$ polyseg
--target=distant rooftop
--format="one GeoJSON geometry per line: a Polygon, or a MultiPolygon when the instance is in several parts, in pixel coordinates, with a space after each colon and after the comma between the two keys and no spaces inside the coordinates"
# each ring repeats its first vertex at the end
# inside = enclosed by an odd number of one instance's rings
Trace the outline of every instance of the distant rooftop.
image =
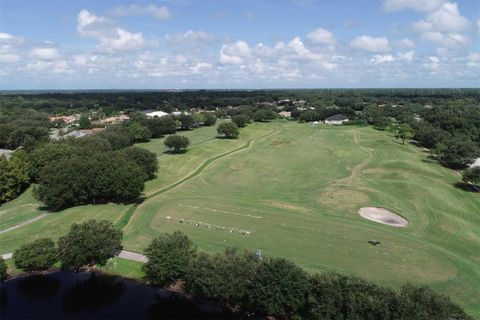
{"type": "Polygon", "coordinates": [[[332,116],[331,116],[325,119],[327,121],[338,121],[346,120],[350,119],[346,116],[342,114],[337,114],[332,116]]]}

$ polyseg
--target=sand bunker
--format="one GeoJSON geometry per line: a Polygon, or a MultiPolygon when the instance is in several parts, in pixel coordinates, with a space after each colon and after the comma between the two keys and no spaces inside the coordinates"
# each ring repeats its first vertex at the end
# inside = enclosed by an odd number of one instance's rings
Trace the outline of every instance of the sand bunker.
{"type": "Polygon", "coordinates": [[[372,207],[364,207],[360,208],[358,212],[363,218],[380,223],[396,227],[407,227],[408,221],[404,218],[395,213],[392,212],[384,208],[372,207]]]}

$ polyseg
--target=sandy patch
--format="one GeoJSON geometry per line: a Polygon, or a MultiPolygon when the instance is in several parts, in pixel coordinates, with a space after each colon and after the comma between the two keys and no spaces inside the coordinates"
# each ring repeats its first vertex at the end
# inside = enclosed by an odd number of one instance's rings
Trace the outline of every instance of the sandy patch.
{"type": "Polygon", "coordinates": [[[305,213],[309,212],[309,209],[306,208],[301,206],[285,202],[274,200],[265,200],[264,203],[272,207],[294,211],[305,213]]]}
{"type": "Polygon", "coordinates": [[[392,212],[384,208],[372,207],[364,207],[359,209],[358,213],[364,218],[369,220],[388,225],[396,227],[405,227],[408,225],[408,221],[404,218],[395,213],[392,212]]]}
{"type": "Polygon", "coordinates": [[[370,200],[369,196],[365,193],[360,191],[352,190],[339,190],[333,191],[327,190],[321,197],[318,201],[322,204],[338,210],[353,210],[362,204],[367,204],[370,200]]]}

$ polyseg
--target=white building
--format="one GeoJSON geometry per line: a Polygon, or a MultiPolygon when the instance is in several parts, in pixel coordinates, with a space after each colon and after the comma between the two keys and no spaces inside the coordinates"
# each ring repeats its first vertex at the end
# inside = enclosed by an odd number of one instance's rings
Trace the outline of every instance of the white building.
{"type": "Polygon", "coordinates": [[[476,167],[480,167],[480,158],[477,158],[476,161],[469,166],[471,168],[476,167]]]}
{"type": "Polygon", "coordinates": [[[155,112],[151,112],[146,114],[147,118],[153,118],[158,117],[158,118],[162,117],[170,115],[169,114],[165,112],[161,111],[153,111],[155,112]]]}
{"type": "Polygon", "coordinates": [[[335,114],[337,115],[334,115],[325,119],[325,124],[340,125],[349,121],[348,117],[344,115],[340,114],[335,114]]]}

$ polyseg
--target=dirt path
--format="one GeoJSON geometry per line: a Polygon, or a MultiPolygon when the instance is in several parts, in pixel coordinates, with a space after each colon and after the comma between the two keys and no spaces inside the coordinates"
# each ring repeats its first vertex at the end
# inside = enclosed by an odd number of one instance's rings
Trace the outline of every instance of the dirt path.
{"type": "Polygon", "coordinates": [[[3,230],[0,230],[0,234],[6,233],[8,232],[19,228],[44,218],[49,215],[48,211],[47,213],[43,213],[36,217],[19,224],[13,226],[3,230]]]}
{"type": "Polygon", "coordinates": [[[129,251],[125,250],[121,250],[119,254],[118,253],[118,257],[128,260],[135,261],[143,263],[145,263],[149,260],[148,259],[145,255],[129,251]]]}
{"type": "Polygon", "coordinates": [[[356,190],[358,186],[357,179],[361,177],[362,171],[373,159],[375,154],[373,150],[365,147],[361,145],[357,133],[354,133],[353,141],[359,148],[367,153],[368,157],[364,160],[358,164],[353,167],[349,176],[336,180],[330,182],[326,185],[322,196],[323,202],[328,202],[335,199],[335,193],[345,187],[349,188],[352,190],[356,190]]]}

